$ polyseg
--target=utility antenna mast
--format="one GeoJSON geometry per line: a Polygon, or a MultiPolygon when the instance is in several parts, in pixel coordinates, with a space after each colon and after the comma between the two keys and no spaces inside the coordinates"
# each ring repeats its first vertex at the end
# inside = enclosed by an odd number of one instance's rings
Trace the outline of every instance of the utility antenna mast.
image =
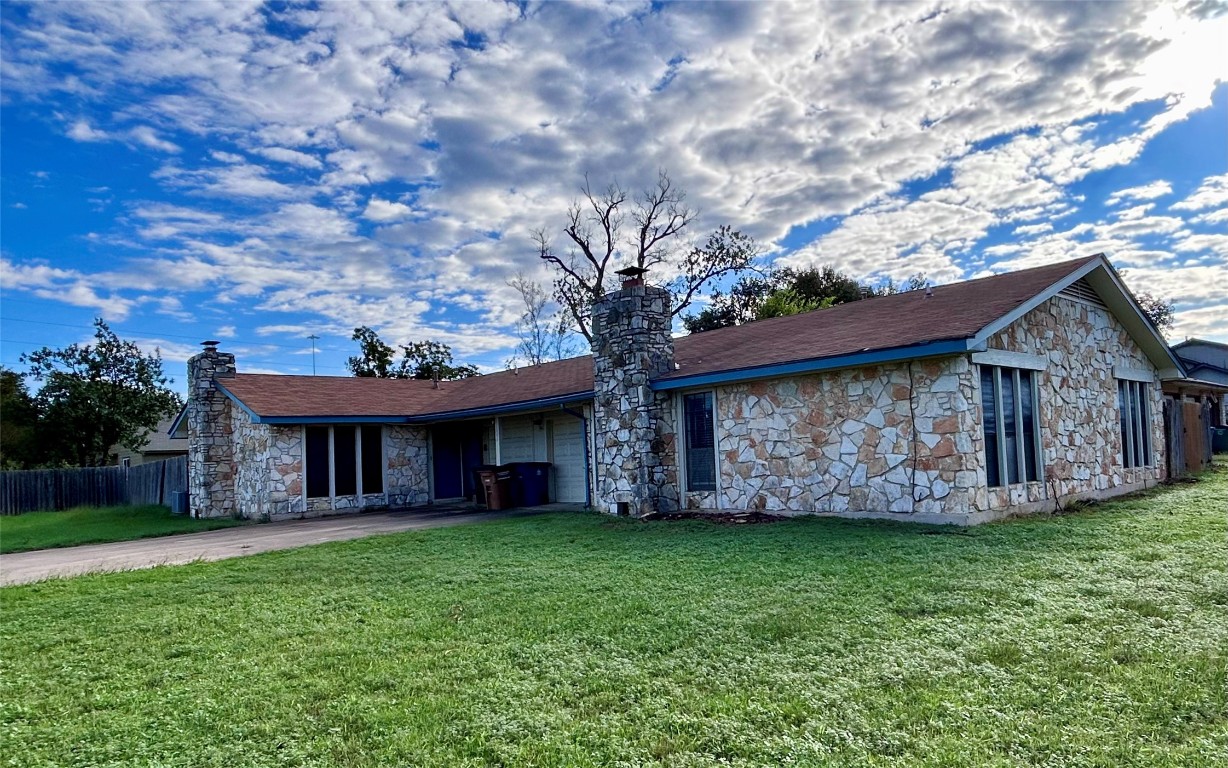
{"type": "Polygon", "coordinates": [[[312,341],[312,367],[313,371],[312,375],[316,376],[316,347],[315,343],[320,337],[314,333],[306,337],[312,341]]]}

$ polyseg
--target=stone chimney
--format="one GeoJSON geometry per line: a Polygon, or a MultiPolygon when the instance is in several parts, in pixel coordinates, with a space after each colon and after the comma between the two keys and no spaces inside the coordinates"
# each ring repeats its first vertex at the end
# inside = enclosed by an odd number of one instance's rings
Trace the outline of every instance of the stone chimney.
{"type": "Polygon", "coordinates": [[[592,308],[593,357],[595,390],[594,428],[595,432],[595,460],[598,471],[595,504],[608,513],[641,516],[651,513],[675,511],[678,507],[678,493],[675,430],[668,395],[650,390],[649,381],[674,369],[674,347],[671,334],[670,299],[669,291],[643,283],[643,271],[634,268],[618,272],[625,278],[621,288],[603,297],[592,308]]]}
{"type": "Polygon", "coordinates": [[[230,405],[228,398],[218,387],[216,380],[235,377],[236,368],[234,355],[218,351],[216,340],[202,342],[203,351],[188,360],[188,383],[189,389],[187,409],[188,443],[188,484],[191,515],[198,518],[225,517],[235,514],[234,459],[230,405]]]}

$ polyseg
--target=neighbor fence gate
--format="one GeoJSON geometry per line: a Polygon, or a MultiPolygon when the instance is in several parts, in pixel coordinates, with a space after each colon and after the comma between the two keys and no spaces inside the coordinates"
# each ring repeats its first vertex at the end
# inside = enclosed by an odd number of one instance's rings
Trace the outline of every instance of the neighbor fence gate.
{"type": "Polygon", "coordinates": [[[187,456],[128,467],[118,466],[0,472],[0,515],[10,515],[33,511],[59,510],[82,506],[105,506],[158,504],[170,506],[173,493],[187,490],[187,456]]]}

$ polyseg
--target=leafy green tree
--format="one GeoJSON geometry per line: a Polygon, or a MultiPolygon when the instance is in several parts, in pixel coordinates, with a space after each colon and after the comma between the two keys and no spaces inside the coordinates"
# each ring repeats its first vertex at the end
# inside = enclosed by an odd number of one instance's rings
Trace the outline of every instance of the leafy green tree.
{"type": "Polygon", "coordinates": [[[406,378],[423,379],[454,380],[479,375],[479,371],[474,365],[455,365],[450,347],[446,344],[429,340],[401,346],[404,357],[402,361],[402,370],[407,372],[406,378]]]}
{"type": "Polygon", "coordinates": [[[690,334],[740,324],[758,319],[796,314],[873,297],[893,294],[925,287],[929,284],[922,274],[913,275],[902,286],[889,279],[879,285],[863,284],[830,265],[801,270],[786,268],[744,276],[726,292],[713,291],[710,305],[698,314],[684,317],[683,323],[690,334]]]}
{"type": "Polygon", "coordinates": [[[166,385],[171,382],[163,373],[160,352],[145,356],[134,342],[121,340],[100,317],[94,321],[94,343],[73,345],[62,349],[43,348],[20,358],[30,365],[30,375],[43,384],[35,399],[41,415],[38,438],[46,451],[44,459],[51,463],[65,463],[78,466],[97,466],[107,463],[113,446],[119,445],[139,451],[160,420],[177,412],[183,406],[180,397],[166,385]]]}
{"type": "Polygon", "coordinates": [[[38,444],[37,440],[39,416],[36,400],[30,394],[24,379],[18,372],[4,367],[0,367],[0,454],[0,469],[23,469],[35,466],[38,462],[38,444]]]}
{"type": "Polygon", "coordinates": [[[382,342],[375,330],[365,326],[355,328],[351,340],[360,342],[360,355],[348,357],[347,364],[353,376],[358,377],[400,378],[394,365],[395,351],[392,347],[382,342]]]}
{"type": "Polygon", "coordinates": [[[450,347],[444,343],[432,341],[414,342],[401,346],[401,358],[397,360],[395,350],[380,339],[376,331],[366,326],[360,326],[353,331],[352,339],[360,343],[360,354],[349,358],[347,364],[353,376],[360,377],[396,378],[453,380],[478,375],[479,371],[475,366],[456,364],[450,347]]]}
{"type": "Polygon", "coordinates": [[[831,306],[834,302],[833,296],[819,300],[801,295],[795,288],[785,288],[772,292],[758,309],[755,319],[764,319],[799,314],[831,306]]]}
{"type": "Polygon", "coordinates": [[[1147,292],[1139,292],[1134,296],[1144,313],[1159,330],[1164,331],[1172,330],[1174,324],[1175,303],[1170,299],[1166,299],[1147,292]]]}

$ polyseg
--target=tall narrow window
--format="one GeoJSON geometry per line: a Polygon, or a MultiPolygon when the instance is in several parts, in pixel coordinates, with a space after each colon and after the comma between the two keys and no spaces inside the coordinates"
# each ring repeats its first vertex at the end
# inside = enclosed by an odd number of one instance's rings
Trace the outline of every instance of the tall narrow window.
{"type": "Polygon", "coordinates": [[[383,478],[384,472],[382,452],[382,428],[377,425],[366,425],[361,428],[362,468],[361,473],[363,494],[378,494],[383,492],[383,478]]]}
{"type": "Polygon", "coordinates": [[[309,498],[330,497],[330,479],[329,432],[328,427],[309,426],[306,430],[306,446],[305,450],[306,468],[306,493],[309,498]]]}
{"type": "Polygon", "coordinates": [[[1154,461],[1151,439],[1150,403],[1147,394],[1147,385],[1143,382],[1127,380],[1118,380],[1118,400],[1121,430],[1123,466],[1127,468],[1153,465],[1154,461]]]}
{"type": "Polygon", "coordinates": [[[334,493],[338,496],[353,495],[357,493],[357,465],[356,428],[352,426],[334,426],[333,431],[334,484],[334,493]]]}
{"type": "Polygon", "coordinates": [[[684,420],[687,491],[716,491],[714,428],[713,423],[713,396],[711,392],[684,395],[684,420]]]}
{"type": "Polygon", "coordinates": [[[982,365],[980,369],[981,394],[987,485],[993,487],[1039,480],[1039,437],[1036,378],[1031,370],[982,365]]]}

